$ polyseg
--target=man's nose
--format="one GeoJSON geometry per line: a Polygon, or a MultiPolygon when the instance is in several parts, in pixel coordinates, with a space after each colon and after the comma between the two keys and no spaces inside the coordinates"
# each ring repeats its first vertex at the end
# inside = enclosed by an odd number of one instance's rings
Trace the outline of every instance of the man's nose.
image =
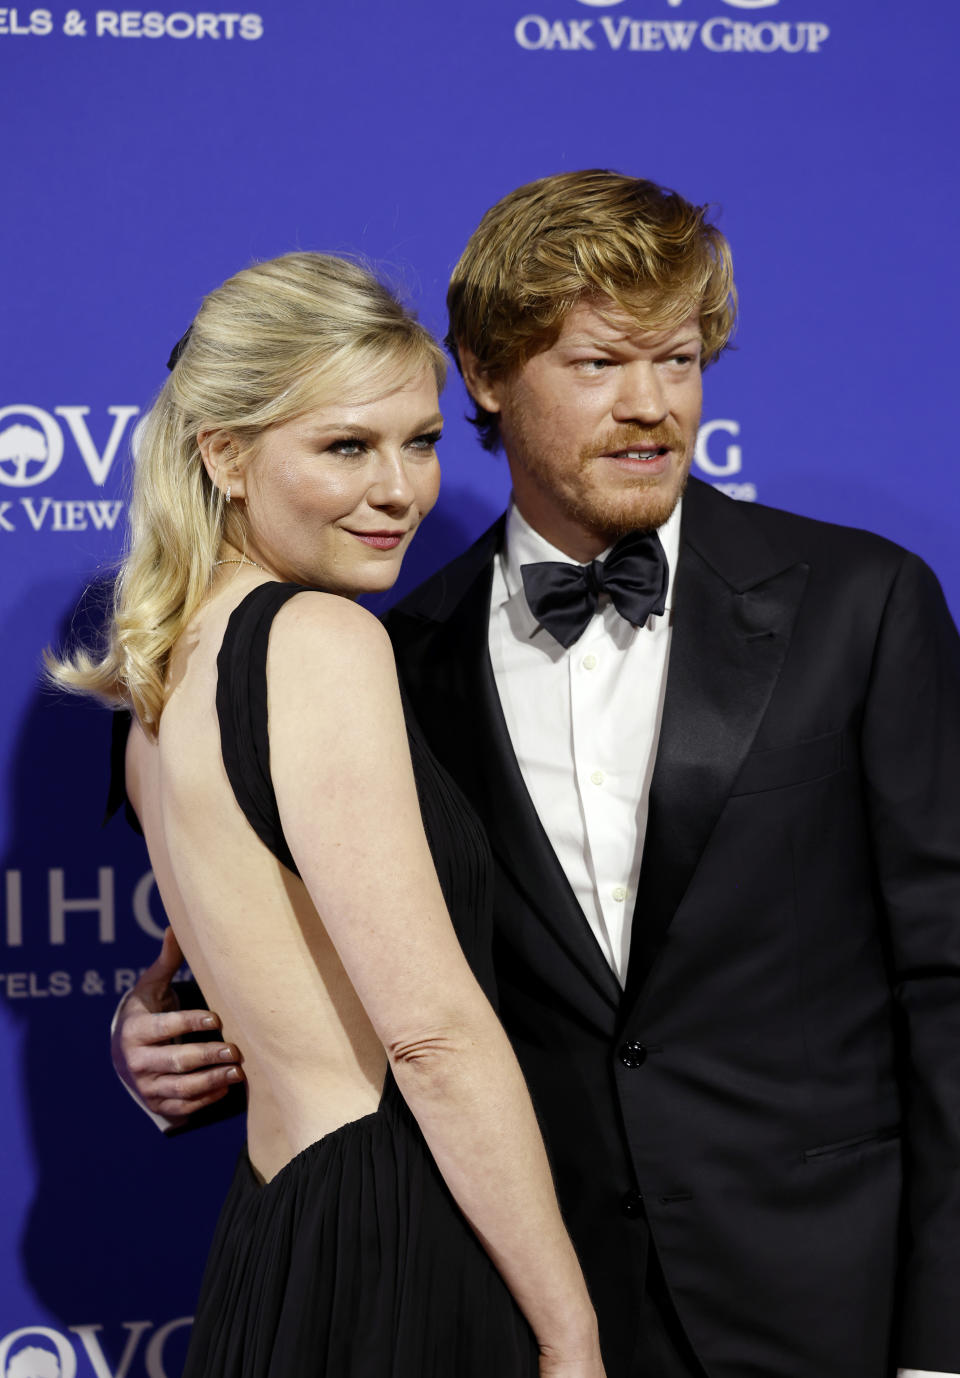
{"type": "Polygon", "coordinates": [[[623,366],[620,376],[620,384],[612,411],[613,419],[621,423],[636,422],[645,425],[654,425],[664,420],[669,410],[662,382],[654,364],[647,361],[635,360],[623,366]]]}

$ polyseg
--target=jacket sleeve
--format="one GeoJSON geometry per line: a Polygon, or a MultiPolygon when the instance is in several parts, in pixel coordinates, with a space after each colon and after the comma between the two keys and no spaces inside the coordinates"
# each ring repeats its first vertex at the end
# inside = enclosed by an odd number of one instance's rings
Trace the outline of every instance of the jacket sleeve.
{"type": "Polygon", "coordinates": [[[960,1272],[960,641],[935,576],[918,558],[906,554],[891,588],[880,627],[863,724],[862,742],[867,807],[871,823],[876,867],[889,926],[889,951],[900,1038],[904,1123],[905,1196],[902,1228],[898,1362],[905,1368],[960,1373],[960,1310],[956,1288],[960,1272]]]}

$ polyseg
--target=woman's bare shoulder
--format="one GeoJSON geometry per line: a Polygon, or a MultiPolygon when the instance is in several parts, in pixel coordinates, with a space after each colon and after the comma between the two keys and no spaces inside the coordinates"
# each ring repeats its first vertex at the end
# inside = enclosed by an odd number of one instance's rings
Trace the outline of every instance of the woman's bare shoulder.
{"type": "Polygon", "coordinates": [[[283,605],[276,614],[271,635],[271,645],[275,641],[283,654],[292,650],[299,653],[328,650],[332,640],[346,649],[389,649],[389,638],[378,618],[360,605],[341,595],[314,590],[303,590],[283,605]]]}
{"type": "Polygon", "coordinates": [[[334,699],[343,711],[368,709],[398,697],[396,670],[390,638],[375,615],[346,598],[322,592],[306,591],[290,599],[279,611],[272,626],[268,659],[268,676],[272,701],[294,708],[305,699],[316,705],[324,700],[329,706],[334,699]]]}

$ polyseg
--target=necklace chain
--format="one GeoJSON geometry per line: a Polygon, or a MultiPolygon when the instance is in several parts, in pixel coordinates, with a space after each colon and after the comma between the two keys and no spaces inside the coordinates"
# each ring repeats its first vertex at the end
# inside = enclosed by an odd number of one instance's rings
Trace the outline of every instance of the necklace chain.
{"type": "Polygon", "coordinates": [[[214,562],[214,569],[221,566],[233,564],[238,565],[248,565],[264,572],[264,567],[256,562],[245,557],[237,559],[218,560],[214,562]]]}

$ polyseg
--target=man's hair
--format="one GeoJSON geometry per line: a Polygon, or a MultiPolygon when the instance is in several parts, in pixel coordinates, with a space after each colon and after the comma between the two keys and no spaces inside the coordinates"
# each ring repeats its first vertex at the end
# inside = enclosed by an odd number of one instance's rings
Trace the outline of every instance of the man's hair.
{"type": "MultiPolygon", "coordinates": [[[[698,311],[703,339],[702,367],[716,359],[728,343],[737,311],[731,253],[725,237],[707,218],[708,207],[693,205],[673,191],[646,180],[596,169],[561,174],[534,181],[508,194],[485,214],[454,270],[448,291],[449,333],[446,342],[460,368],[460,346],[470,349],[489,378],[505,377],[556,341],[568,312],[581,299],[605,299],[650,330],[670,329],[698,311]]],[[[477,405],[473,420],[485,449],[499,446],[498,417],[477,405]]]]}

